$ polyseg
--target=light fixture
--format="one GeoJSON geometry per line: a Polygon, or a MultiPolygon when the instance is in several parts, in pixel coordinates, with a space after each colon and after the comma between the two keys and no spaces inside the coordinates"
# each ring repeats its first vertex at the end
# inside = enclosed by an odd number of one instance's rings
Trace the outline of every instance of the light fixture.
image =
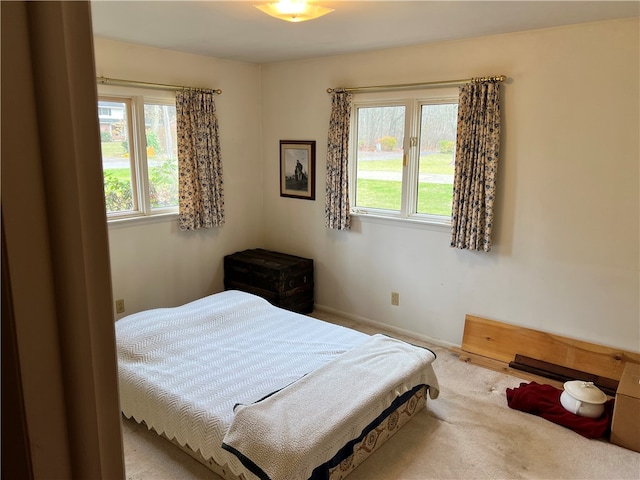
{"type": "Polygon", "coordinates": [[[305,0],[279,0],[281,1],[254,6],[267,14],[280,19],[292,22],[300,22],[317,18],[334,11],[334,9],[311,4],[305,0]]]}

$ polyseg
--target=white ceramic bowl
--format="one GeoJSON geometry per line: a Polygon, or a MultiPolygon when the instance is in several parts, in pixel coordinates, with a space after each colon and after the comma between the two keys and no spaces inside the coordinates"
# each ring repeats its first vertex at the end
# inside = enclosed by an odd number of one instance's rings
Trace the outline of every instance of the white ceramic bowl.
{"type": "Polygon", "coordinates": [[[565,409],[574,414],[590,418],[597,418],[601,416],[604,411],[604,404],[607,399],[606,395],[597,387],[591,382],[586,382],[578,380],[564,382],[564,390],[560,397],[560,402],[565,409]]]}

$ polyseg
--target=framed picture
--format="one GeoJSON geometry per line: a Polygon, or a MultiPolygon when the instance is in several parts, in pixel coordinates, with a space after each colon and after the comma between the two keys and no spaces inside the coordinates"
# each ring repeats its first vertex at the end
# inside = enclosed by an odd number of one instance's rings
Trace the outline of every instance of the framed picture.
{"type": "Polygon", "coordinates": [[[280,195],[283,197],[288,197],[311,200],[315,200],[315,141],[300,141],[280,140],[280,195]]]}

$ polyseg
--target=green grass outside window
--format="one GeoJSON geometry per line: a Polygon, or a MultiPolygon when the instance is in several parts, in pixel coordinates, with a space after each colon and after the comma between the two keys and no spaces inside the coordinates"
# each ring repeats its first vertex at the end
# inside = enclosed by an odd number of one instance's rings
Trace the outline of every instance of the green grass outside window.
{"type": "MultiPolygon", "coordinates": [[[[378,208],[399,211],[401,207],[401,182],[397,181],[364,179],[360,179],[357,183],[357,206],[363,208],[378,208]]],[[[447,216],[451,216],[451,210],[453,190],[451,184],[419,183],[418,190],[418,213],[424,213],[447,216]]]]}
{"type": "MultiPolygon", "coordinates": [[[[359,179],[357,183],[357,206],[363,208],[378,208],[399,211],[401,207],[401,192],[402,186],[401,181],[368,179],[359,179]]],[[[451,215],[453,188],[451,184],[420,182],[418,186],[418,213],[423,213],[447,216],[451,215]]],[[[423,154],[420,158],[420,172],[432,174],[453,175],[454,171],[453,154],[423,154]]],[[[359,171],[378,172],[402,172],[402,157],[359,161],[358,166],[359,171]]]]}

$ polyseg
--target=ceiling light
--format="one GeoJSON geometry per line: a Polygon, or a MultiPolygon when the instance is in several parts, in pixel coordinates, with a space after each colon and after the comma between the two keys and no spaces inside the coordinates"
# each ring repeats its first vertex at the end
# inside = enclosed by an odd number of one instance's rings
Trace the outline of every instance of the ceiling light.
{"type": "Polygon", "coordinates": [[[310,4],[305,0],[279,0],[281,1],[254,6],[267,14],[280,19],[292,22],[300,22],[317,18],[334,11],[334,9],[324,7],[317,5],[310,4]]]}

